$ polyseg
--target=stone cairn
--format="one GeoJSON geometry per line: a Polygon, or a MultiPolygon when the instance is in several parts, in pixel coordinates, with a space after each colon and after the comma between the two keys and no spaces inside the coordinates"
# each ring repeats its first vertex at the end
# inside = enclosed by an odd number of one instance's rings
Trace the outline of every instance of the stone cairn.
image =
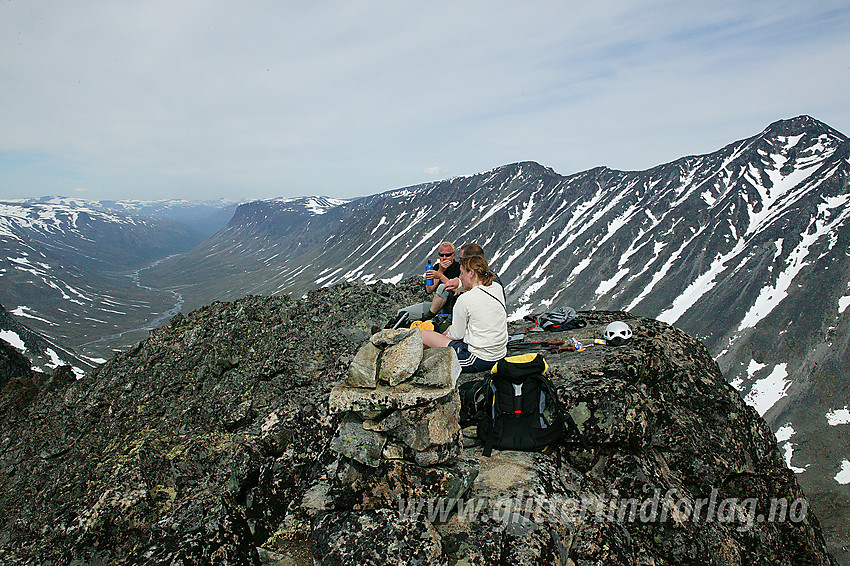
{"type": "Polygon", "coordinates": [[[386,329],[375,334],[360,348],[352,362],[346,380],[332,388],[329,401],[331,413],[345,413],[330,447],[340,455],[372,467],[378,467],[382,460],[406,460],[424,467],[448,463],[460,457],[462,449],[459,421],[460,399],[456,384],[461,370],[455,351],[450,348],[424,348],[420,330],[415,329],[386,329]]]}

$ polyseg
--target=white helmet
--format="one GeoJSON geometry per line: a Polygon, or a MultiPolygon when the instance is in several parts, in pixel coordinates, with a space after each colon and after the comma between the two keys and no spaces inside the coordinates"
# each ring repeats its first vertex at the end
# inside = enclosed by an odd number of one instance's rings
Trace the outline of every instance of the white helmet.
{"type": "Polygon", "coordinates": [[[632,338],[632,331],[628,325],[621,321],[615,321],[608,325],[605,330],[604,336],[608,344],[614,346],[619,346],[632,338]]]}

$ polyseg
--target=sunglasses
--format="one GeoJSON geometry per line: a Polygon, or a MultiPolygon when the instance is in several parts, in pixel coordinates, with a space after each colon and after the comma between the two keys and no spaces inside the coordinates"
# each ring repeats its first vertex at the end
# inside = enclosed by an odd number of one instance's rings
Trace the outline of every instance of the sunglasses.
{"type": "Polygon", "coordinates": [[[451,252],[449,253],[439,253],[437,254],[441,257],[449,257],[453,256],[455,252],[451,252]]]}

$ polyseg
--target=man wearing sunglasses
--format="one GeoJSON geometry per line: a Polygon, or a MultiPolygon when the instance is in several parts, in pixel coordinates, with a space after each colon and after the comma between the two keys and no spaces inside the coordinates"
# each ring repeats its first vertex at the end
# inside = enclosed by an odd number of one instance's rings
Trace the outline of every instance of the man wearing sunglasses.
{"type": "MultiPolygon", "coordinates": [[[[434,268],[425,272],[426,280],[433,279],[433,285],[426,285],[426,292],[435,294],[432,300],[412,305],[399,310],[396,318],[386,326],[390,327],[401,325],[406,326],[410,322],[418,320],[429,320],[439,313],[444,306],[453,304],[454,291],[444,289],[446,283],[460,276],[460,264],[456,261],[454,245],[450,242],[442,242],[438,247],[438,260],[432,264],[434,268]]],[[[447,310],[450,312],[450,305],[447,310]]]]}
{"type": "Polygon", "coordinates": [[[455,250],[454,245],[450,242],[442,242],[438,248],[438,255],[439,259],[432,270],[426,271],[425,276],[427,280],[433,280],[433,285],[426,285],[426,292],[431,293],[437,291],[440,284],[444,285],[450,280],[460,275],[460,266],[455,257],[455,250]]]}

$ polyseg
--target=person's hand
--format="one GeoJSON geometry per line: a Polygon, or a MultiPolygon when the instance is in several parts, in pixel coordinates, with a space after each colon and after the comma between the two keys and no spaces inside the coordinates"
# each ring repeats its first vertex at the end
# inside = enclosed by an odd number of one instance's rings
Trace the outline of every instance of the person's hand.
{"type": "Polygon", "coordinates": [[[441,258],[439,264],[439,269],[441,272],[446,270],[452,263],[453,262],[453,258],[449,257],[450,258],[441,258]]]}
{"type": "Polygon", "coordinates": [[[449,291],[453,291],[457,289],[459,287],[460,283],[459,279],[455,278],[456,279],[451,279],[446,282],[444,288],[445,290],[449,291]]]}
{"type": "Polygon", "coordinates": [[[439,273],[438,271],[434,270],[427,270],[425,273],[425,278],[428,279],[438,279],[439,273]]]}

